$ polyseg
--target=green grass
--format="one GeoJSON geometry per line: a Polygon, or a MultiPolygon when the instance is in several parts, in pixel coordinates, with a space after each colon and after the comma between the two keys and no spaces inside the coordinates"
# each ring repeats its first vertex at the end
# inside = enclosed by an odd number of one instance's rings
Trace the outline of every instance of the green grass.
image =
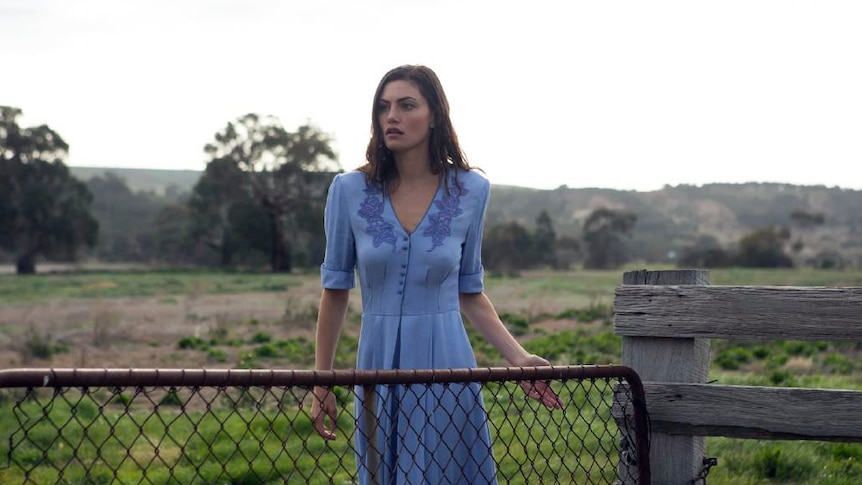
{"type": "Polygon", "coordinates": [[[710,270],[710,283],[716,285],[779,286],[834,286],[839,287],[862,286],[862,271],[849,269],[845,270],[820,270],[811,268],[777,269],[731,268],[710,270]]]}
{"type": "Polygon", "coordinates": [[[167,300],[178,294],[195,295],[258,292],[283,292],[307,279],[309,275],[226,272],[191,270],[167,270],[163,271],[112,271],[68,274],[40,274],[24,276],[0,275],[0,302],[24,302],[41,301],[58,298],[108,298],[131,297],[159,297],[167,300]]]}
{"type": "MultiPolygon", "coordinates": [[[[539,271],[487,277],[486,289],[495,301],[507,299],[526,302],[522,311],[507,311],[505,321],[522,336],[528,349],[557,363],[618,363],[621,340],[612,333],[607,308],[612,305],[614,288],[622,281],[622,271],[539,271]],[[572,320],[572,327],[553,332],[542,332],[534,326],[539,318],[572,320]],[[560,311],[547,312],[528,306],[533,301],[552,301],[560,311]]],[[[286,433],[293,437],[306,437],[310,431],[299,421],[294,425],[276,420],[278,427],[256,418],[235,423],[227,413],[217,419],[203,417],[195,426],[209,434],[180,451],[169,441],[163,442],[148,476],[155,483],[191,483],[191,469],[198,467],[201,474],[216,483],[266,483],[274,469],[250,467],[236,461],[237,447],[231,444],[246,428],[274,426],[262,443],[246,452],[299,453],[298,469],[306,470],[320,460],[333,475],[306,477],[277,461],[274,473],[290,473],[304,483],[342,483],[354,468],[352,453],[343,441],[327,444],[312,439],[313,449],[300,454],[301,439],[284,439],[286,433]],[[201,458],[211,446],[226,461],[224,467],[201,458]],[[165,461],[186,467],[172,475],[164,473],[165,461]],[[224,418],[224,429],[215,423],[224,418]]],[[[0,301],[46,301],[57,298],[96,298],[155,296],[168,300],[178,294],[220,294],[263,291],[280,291],[316,279],[316,275],[282,275],[182,271],[173,272],[134,272],[0,277],[0,301]]],[[[710,379],[722,384],[811,387],[862,390],[862,345],[853,342],[737,341],[714,341],[710,379]]],[[[862,483],[862,444],[816,442],[739,440],[708,437],[706,455],[719,458],[708,478],[709,484],[760,485],[784,483],[817,485],[862,483]]],[[[709,271],[713,285],[862,286],[862,272],[803,269],[767,270],[733,268],[709,271]]],[[[278,366],[309,367],[310,342],[301,339],[279,340],[252,333],[237,367],[278,366]]],[[[520,404],[513,406],[498,399],[487,404],[493,423],[500,426],[502,443],[516,435],[505,419],[514,409],[525,412],[524,419],[537,424],[525,432],[543,431],[544,415],[520,404]]],[[[49,434],[34,429],[43,447],[18,450],[25,461],[69,460],[67,445],[52,443],[49,434]]],[[[538,439],[527,447],[514,442],[510,455],[498,447],[501,472],[524,466],[531,450],[543,450],[549,445],[538,439]]],[[[473,331],[468,330],[481,365],[502,365],[500,355],[473,331]]],[[[225,354],[227,342],[188,340],[183,343],[184,351],[225,354]]],[[[108,476],[103,468],[89,467],[89,472],[66,478],[71,483],[104,483],[108,476]]],[[[355,339],[342,338],[337,367],[349,367],[355,358],[355,339]]],[[[115,422],[116,448],[111,448],[111,456],[125,456],[119,446],[136,428],[115,422]]],[[[41,465],[30,478],[34,483],[51,483],[57,471],[41,465]]],[[[10,399],[0,394],[0,429],[9,429],[10,399]]],[[[156,437],[166,426],[159,421],[147,421],[142,429],[156,437]]],[[[20,483],[20,477],[10,475],[12,469],[0,467],[0,483],[20,483]]],[[[541,475],[555,467],[571,466],[551,459],[541,463],[541,475]]],[[[593,459],[588,451],[577,456],[575,461],[589,467],[593,459]]],[[[136,440],[132,453],[153,460],[136,440]]],[[[0,457],[5,456],[9,441],[5,435],[0,442],[0,457]]],[[[130,470],[124,472],[131,483],[138,483],[141,477],[130,470]]],[[[94,410],[82,407],[74,412],[86,419],[94,410]]],[[[576,435],[590,431],[575,419],[576,435]]],[[[311,308],[301,308],[304,319],[313,313],[311,308]]],[[[117,406],[129,400],[125,397],[116,397],[117,406]]],[[[89,442],[78,435],[72,442],[89,442]]],[[[71,412],[58,407],[52,413],[71,412]]],[[[341,426],[350,426],[349,415],[341,426]]],[[[547,432],[560,433],[559,427],[547,432]]]]}
{"type": "Polygon", "coordinates": [[[718,457],[718,465],[712,469],[708,477],[708,484],[760,485],[783,484],[840,485],[856,485],[862,482],[862,445],[856,444],[820,442],[736,440],[717,437],[707,439],[707,455],[718,457]]]}
{"type": "MultiPolygon", "coordinates": [[[[347,438],[353,431],[353,401],[346,389],[337,389],[342,407],[338,425],[339,440],[326,442],[314,434],[302,403],[304,394],[300,389],[288,392],[233,388],[216,396],[211,390],[153,390],[146,396],[133,389],[91,389],[87,395],[70,388],[60,395],[38,390],[29,395],[6,396],[0,405],[0,428],[12,432],[10,438],[0,442],[0,456],[11,456],[11,466],[0,468],[0,483],[23,483],[25,470],[30,478],[38,477],[37,483],[88,484],[92,483],[275,484],[301,482],[312,484],[348,483],[355,470],[355,457],[347,438]],[[10,441],[15,451],[9,455],[10,441]]],[[[560,470],[576,483],[609,483],[616,474],[615,459],[606,453],[616,447],[617,431],[610,416],[612,389],[605,381],[570,381],[555,385],[563,401],[572,404],[563,411],[550,411],[531,401],[527,403],[517,383],[489,383],[483,393],[490,420],[500,483],[551,483],[560,470]]]]}
{"type": "MultiPolygon", "coordinates": [[[[316,274],[283,274],[182,270],[140,271],[130,270],[73,273],[69,274],[40,274],[24,276],[0,275],[0,302],[37,301],[59,298],[159,297],[168,302],[178,294],[223,294],[253,292],[280,292],[317,278],[316,274]]],[[[539,298],[551,299],[558,298],[569,301],[568,307],[582,308],[594,304],[612,304],[614,288],[621,283],[623,271],[545,271],[527,271],[515,276],[489,276],[485,283],[490,294],[504,288],[516,297],[526,301],[539,298]]],[[[862,271],[817,270],[808,268],[786,270],[733,268],[710,270],[711,283],[718,285],[855,286],[862,286],[862,271]]]]}

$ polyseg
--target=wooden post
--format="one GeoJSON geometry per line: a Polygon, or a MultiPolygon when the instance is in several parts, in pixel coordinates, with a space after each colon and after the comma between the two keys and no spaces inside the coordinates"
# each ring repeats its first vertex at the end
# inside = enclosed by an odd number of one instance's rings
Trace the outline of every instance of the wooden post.
{"type": "MultiPolygon", "coordinates": [[[[708,377],[710,344],[708,339],[698,338],[665,338],[624,336],[622,340],[622,364],[633,368],[643,381],[683,383],[705,383],[708,377]]],[[[651,436],[650,457],[652,485],[689,485],[702,469],[705,452],[705,437],[673,435],[653,432],[651,436]]],[[[709,274],[707,270],[678,270],[656,271],[641,270],[624,272],[623,285],[709,285],[709,274]]]]}

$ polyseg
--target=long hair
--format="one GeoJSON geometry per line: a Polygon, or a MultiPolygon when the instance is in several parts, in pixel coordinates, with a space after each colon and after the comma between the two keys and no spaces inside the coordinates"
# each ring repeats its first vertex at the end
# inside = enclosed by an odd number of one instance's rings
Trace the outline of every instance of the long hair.
{"type": "MultiPolygon", "coordinates": [[[[385,146],[383,129],[379,122],[378,107],[384,88],[389,82],[402,80],[413,83],[418,89],[429,105],[434,125],[429,140],[429,161],[432,173],[443,175],[451,168],[457,169],[472,170],[461,149],[449,115],[450,111],[448,101],[438,77],[430,68],[420,65],[404,65],[395,68],[386,73],[380,81],[374,96],[372,110],[371,136],[366,152],[366,164],[360,167],[370,182],[379,185],[388,181],[398,175],[393,153],[385,146]]],[[[442,178],[448,189],[448,176],[442,178]]]]}

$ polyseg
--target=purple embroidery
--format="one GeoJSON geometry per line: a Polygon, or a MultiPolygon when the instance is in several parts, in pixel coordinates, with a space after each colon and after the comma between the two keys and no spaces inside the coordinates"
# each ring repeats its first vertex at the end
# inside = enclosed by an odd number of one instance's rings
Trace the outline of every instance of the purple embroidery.
{"type": "Polygon", "coordinates": [[[367,182],[364,191],[367,195],[360,205],[358,215],[366,220],[368,223],[365,233],[373,237],[373,246],[378,247],[383,243],[388,243],[393,245],[393,251],[396,240],[392,224],[385,222],[382,216],[384,209],[384,204],[381,192],[376,188],[367,182]]]}
{"type": "Polygon", "coordinates": [[[432,240],[432,246],[429,250],[429,252],[442,245],[447,236],[451,235],[451,220],[464,212],[460,207],[460,196],[468,193],[467,189],[461,187],[454,179],[450,179],[448,186],[448,195],[444,195],[441,199],[437,199],[432,203],[439,210],[429,216],[430,226],[423,231],[423,236],[430,236],[432,240]]]}

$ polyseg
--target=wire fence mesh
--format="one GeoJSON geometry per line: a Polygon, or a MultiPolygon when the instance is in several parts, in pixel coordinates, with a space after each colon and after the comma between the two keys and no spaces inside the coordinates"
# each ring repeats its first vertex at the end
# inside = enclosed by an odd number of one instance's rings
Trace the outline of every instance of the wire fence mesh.
{"type": "Polygon", "coordinates": [[[0,483],[7,484],[330,484],[377,483],[626,484],[649,483],[648,433],[642,385],[634,372],[623,366],[573,366],[565,367],[373,371],[179,370],[81,369],[25,369],[0,371],[0,483]],[[316,433],[311,421],[312,386],[323,386],[335,394],[337,405],[336,440],[325,440],[316,433]],[[550,409],[526,397],[519,383],[546,380],[565,404],[562,409],[550,409]]]}

